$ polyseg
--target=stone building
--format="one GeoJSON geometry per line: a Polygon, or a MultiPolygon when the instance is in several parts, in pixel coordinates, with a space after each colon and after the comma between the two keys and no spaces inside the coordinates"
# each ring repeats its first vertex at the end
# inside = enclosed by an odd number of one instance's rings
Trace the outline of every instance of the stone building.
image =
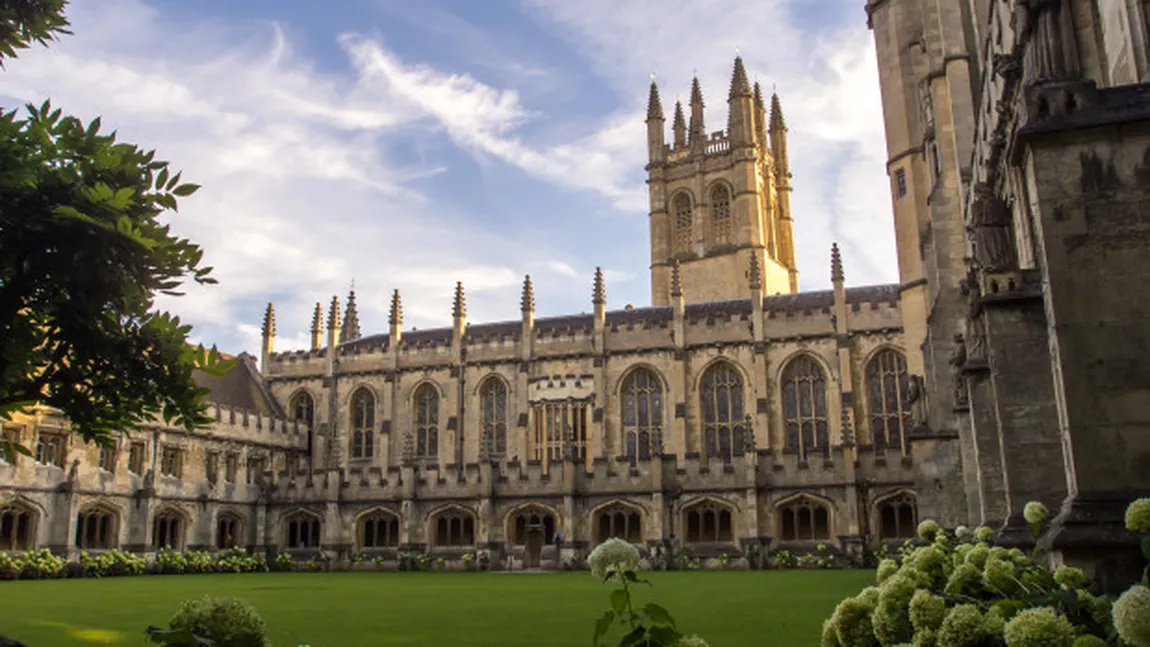
{"type": "Polygon", "coordinates": [[[929,430],[940,451],[962,459],[937,462],[951,467],[936,502],[943,520],[1000,526],[1006,541],[1030,541],[1030,531],[1021,515],[1026,501],[1038,500],[1059,513],[1044,540],[1058,560],[1097,568],[1102,580],[1140,571],[1122,566],[1134,543],[1123,527],[1122,512],[1131,499],[1150,493],[1150,338],[1144,279],[1150,267],[1150,4],[1147,0],[868,0],[866,7],[878,52],[901,275],[900,297],[909,368],[926,376],[929,430]]]}
{"type": "Polygon", "coordinates": [[[214,428],[193,435],[157,424],[124,433],[113,451],[79,445],[59,417],[42,410],[5,429],[37,453],[0,466],[0,550],[36,546],[61,550],[248,547],[346,555],[422,550],[451,559],[479,550],[528,565],[554,566],[609,537],[621,537],[647,548],[671,541],[702,556],[741,555],[748,548],[809,550],[821,542],[847,551],[914,534],[921,487],[937,490],[935,456],[946,456],[947,439],[918,438],[927,419],[921,381],[904,346],[899,285],[847,288],[837,246],[830,252],[831,291],[797,292],[785,119],[777,95],[767,104],[737,58],[729,87],[727,129],[706,134],[701,87],[693,82],[689,126],[677,104],[668,145],[659,90],[652,82],[648,114],[652,306],[608,311],[604,278],[597,271],[591,291],[593,314],[536,319],[530,276],[524,280],[519,321],[469,324],[463,285],[455,287],[451,328],[405,331],[400,293],[393,293],[388,332],[362,336],[354,295],[315,309],[309,350],[276,353],[274,308],[266,310],[260,366],[246,353],[224,378],[201,377],[211,393],[214,428]]]}

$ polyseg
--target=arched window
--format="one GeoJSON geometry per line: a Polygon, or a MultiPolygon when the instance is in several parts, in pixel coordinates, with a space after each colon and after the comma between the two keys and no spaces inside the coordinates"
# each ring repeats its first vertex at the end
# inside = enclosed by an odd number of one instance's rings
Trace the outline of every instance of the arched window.
{"type": "Polygon", "coordinates": [[[633,465],[638,460],[650,460],[652,453],[652,444],[660,442],[663,417],[662,404],[662,382],[654,372],[645,368],[637,368],[626,377],[621,386],[622,410],[622,431],[624,440],[625,454],[633,465]]]}
{"type": "Polygon", "coordinates": [[[806,460],[810,453],[820,449],[825,456],[829,450],[828,425],[826,394],[826,378],[820,366],[811,358],[804,355],[790,361],[783,373],[782,382],[783,411],[786,434],[786,447],[799,453],[802,460],[806,460]]]}
{"type": "Polygon", "coordinates": [[[118,515],[113,511],[97,507],[80,513],[77,518],[76,547],[85,550],[98,550],[115,548],[118,541],[118,515]]]}
{"type": "Polygon", "coordinates": [[[435,387],[430,384],[423,384],[416,391],[413,399],[415,407],[416,440],[417,444],[416,451],[417,458],[430,459],[436,459],[438,454],[438,428],[439,396],[435,387]]]}
{"type": "Polygon", "coordinates": [[[320,546],[321,522],[317,517],[302,512],[298,512],[287,518],[285,525],[285,546],[287,550],[316,548],[320,546]]]}
{"type": "Polygon", "coordinates": [[[595,522],[597,531],[597,538],[600,543],[612,538],[620,538],[632,543],[638,543],[642,541],[642,523],[640,513],[632,508],[619,504],[614,504],[603,508],[597,513],[595,522]]]}
{"type": "Polygon", "coordinates": [[[710,501],[703,501],[684,508],[682,514],[685,528],[683,535],[687,543],[708,543],[729,542],[733,541],[733,521],[730,509],[710,501]]]}
{"type": "Polygon", "coordinates": [[[712,189],[710,196],[712,218],[710,224],[711,246],[731,244],[731,206],[730,193],[726,186],[718,185],[712,189]]]}
{"type": "Polygon", "coordinates": [[[169,510],[161,512],[155,516],[153,526],[153,548],[157,550],[167,548],[174,551],[182,551],[184,547],[185,527],[183,516],[173,511],[169,510]]]}
{"type": "Polygon", "coordinates": [[[522,546],[528,544],[528,533],[533,532],[542,532],[542,544],[550,544],[554,541],[556,523],[554,515],[544,508],[530,507],[515,512],[510,521],[510,533],[511,545],[522,546]]]}
{"type": "Polygon", "coordinates": [[[361,518],[358,526],[358,540],[361,548],[380,548],[397,547],[399,543],[399,521],[396,515],[382,511],[376,511],[361,518]]]}
{"type": "Polygon", "coordinates": [[[783,541],[795,541],[829,539],[830,535],[829,524],[829,510],[825,504],[804,496],[780,506],[778,510],[780,536],[783,541]]]}
{"type": "Polygon", "coordinates": [[[375,399],[372,393],[366,388],[360,388],[352,396],[352,446],[351,457],[355,459],[372,458],[374,445],[374,427],[375,399]]]}
{"type": "Polygon", "coordinates": [[[229,549],[241,545],[241,539],[242,523],[238,516],[229,513],[220,515],[217,521],[216,544],[217,548],[222,549],[229,549]]]}
{"type": "Polygon", "coordinates": [[[507,418],[507,388],[503,381],[495,377],[490,377],[483,384],[480,390],[480,396],[482,404],[483,425],[482,430],[485,449],[489,457],[502,457],[506,454],[507,418]]]}
{"type": "Polygon", "coordinates": [[[741,375],[732,365],[726,362],[720,362],[711,366],[704,374],[701,385],[703,420],[704,450],[707,457],[718,457],[729,462],[733,456],[742,456],[744,447],[744,426],[743,387],[741,375]]]}
{"type": "Polygon", "coordinates": [[[880,537],[884,539],[892,538],[914,538],[917,533],[917,509],[915,497],[907,493],[902,494],[882,500],[877,505],[880,537]]]}
{"type": "Polygon", "coordinates": [[[33,548],[33,522],[35,518],[34,513],[23,506],[13,504],[0,507],[0,551],[21,551],[33,548]]]}
{"type": "Polygon", "coordinates": [[[674,220],[674,227],[672,243],[672,253],[677,255],[692,252],[692,206],[690,196],[685,192],[680,192],[675,197],[672,204],[674,220]]]}
{"type": "Polygon", "coordinates": [[[294,421],[305,422],[310,428],[314,423],[314,412],[315,410],[314,401],[311,395],[305,391],[300,391],[293,395],[289,405],[289,410],[292,414],[294,421]]]}
{"type": "Polygon", "coordinates": [[[475,542],[475,524],[474,517],[468,512],[453,508],[436,515],[433,521],[435,532],[435,546],[439,547],[466,546],[472,546],[475,542]]]}
{"type": "Polygon", "coordinates": [[[909,384],[906,360],[902,354],[893,350],[887,349],[876,354],[868,364],[866,374],[867,378],[868,402],[873,440],[877,451],[881,452],[887,449],[902,451],[904,438],[912,423],[906,400],[909,384]]]}

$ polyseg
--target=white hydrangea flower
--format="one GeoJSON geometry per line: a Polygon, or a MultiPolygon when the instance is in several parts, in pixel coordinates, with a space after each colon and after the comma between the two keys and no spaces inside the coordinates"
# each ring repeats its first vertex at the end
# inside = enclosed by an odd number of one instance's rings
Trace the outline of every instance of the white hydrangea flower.
{"type": "Polygon", "coordinates": [[[973,536],[973,532],[968,526],[960,525],[955,528],[955,536],[960,540],[965,541],[971,539],[973,536]]]}
{"type": "Polygon", "coordinates": [[[633,545],[621,539],[612,538],[597,546],[591,553],[587,560],[593,576],[604,581],[614,574],[630,570],[638,570],[639,552],[633,545]]]}
{"type": "Polygon", "coordinates": [[[1125,516],[1125,524],[1128,529],[1135,532],[1146,533],[1150,533],[1150,498],[1141,498],[1134,501],[1128,506],[1125,516]]]}
{"type": "Polygon", "coordinates": [[[1023,513],[1024,520],[1031,524],[1039,524],[1046,520],[1049,516],[1049,512],[1045,505],[1037,501],[1031,501],[1025,505],[1023,513]]]}
{"type": "Polygon", "coordinates": [[[709,647],[708,643],[703,639],[696,635],[682,637],[675,643],[674,647],[709,647]]]}
{"type": "Polygon", "coordinates": [[[1135,585],[1120,596],[1113,606],[1112,615],[1116,629],[1123,640],[1133,647],[1150,647],[1150,589],[1143,585],[1135,585]]]}

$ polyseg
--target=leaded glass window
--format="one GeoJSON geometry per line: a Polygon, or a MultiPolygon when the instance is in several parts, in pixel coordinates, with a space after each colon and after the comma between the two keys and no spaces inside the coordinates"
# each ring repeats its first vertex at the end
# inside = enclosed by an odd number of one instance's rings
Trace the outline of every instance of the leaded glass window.
{"type": "Polygon", "coordinates": [[[507,432],[507,389],[503,381],[495,377],[490,377],[484,383],[480,391],[482,405],[483,427],[483,437],[488,455],[492,457],[502,457],[506,454],[507,432]]]}
{"type": "Polygon", "coordinates": [[[672,254],[684,254],[692,251],[692,224],[693,220],[692,207],[690,196],[685,192],[680,192],[675,197],[673,201],[674,228],[672,246],[672,254]]]}
{"type": "Polygon", "coordinates": [[[804,461],[813,453],[820,450],[825,457],[829,450],[829,434],[826,395],[826,377],[820,366],[811,358],[804,355],[794,359],[787,365],[782,378],[782,390],[786,439],[786,448],[799,453],[804,461]]]}
{"type": "Polygon", "coordinates": [[[436,459],[438,455],[438,429],[439,395],[435,387],[430,384],[423,384],[416,391],[413,399],[416,413],[416,457],[423,459],[436,459]]]}
{"type": "Polygon", "coordinates": [[[632,508],[619,504],[613,504],[600,510],[596,516],[597,540],[601,543],[612,538],[618,538],[633,543],[638,543],[642,541],[642,523],[640,514],[632,508]]]}
{"type": "Polygon", "coordinates": [[[353,459],[372,458],[374,449],[374,431],[375,399],[372,393],[366,388],[361,388],[353,394],[352,403],[352,450],[351,455],[353,459]]]}
{"type": "Polygon", "coordinates": [[[682,514],[685,526],[684,536],[687,543],[716,543],[733,541],[733,521],[730,509],[709,501],[704,501],[685,508],[682,514]]]}
{"type": "Polygon", "coordinates": [[[657,442],[661,435],[661,427],[663,419],[662,404],[662,382],[654,372],[645,368],[638,368],[630,373],[624,380],[621,388],[622,410],[622,427],[626,456],[633,465],[638,460],[649,460],[652,455],[652,443],[657,442]]]}
{"type": "Polygon", "coordinates": [[[830,538],[829,509],[825,504],[810,498],[803,496],[779,507],[778,516],[780,538],[784,541],[818,540],[830,538]]]}
{"type": "Polygon", "coordinates": [[[879,453],[886,450],[903,451],[906,432],[910,430],[912,425],[907,398],[909,383],[906,360],[902,354],[894,350],[886,349],[874,356],[867,366],[868,403],[874,446],[879,453]]]}
{"type": "Polygon", "coordinates": [[[711,366],[704,375],[701,385],[703,424],[704,454],[708,457],[717,457],[729,462],[735,456],[742,456],[744,446],[744,428],[743,383],[741,375],[732,365],[726,362],[720,362],[711,366]]]}
{"type": "Polygon", "coordinates": [[[712,218],[710,225],[711,235],[711,246],[717,246],[731,243],[731,214],[730,193],[726,186],[720,185],[712,190],[710,195],[712,218]]]}
{"type": "Polygon", "coordinates": [[[880,537],[884,539],[905,538],[912,538],[916,536],[917,530],[917,508],[915,499],[911,494],[903,493],[879,502],[877,507],[880,537]]]}

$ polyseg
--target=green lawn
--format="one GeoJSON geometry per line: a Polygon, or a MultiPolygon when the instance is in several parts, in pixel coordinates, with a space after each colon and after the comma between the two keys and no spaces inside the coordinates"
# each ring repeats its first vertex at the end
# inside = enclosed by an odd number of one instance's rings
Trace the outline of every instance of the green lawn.
{"type": "MultiPolygon", "coordinates": [[[[232,595],[247,599],[261,611],[276,647],[344,647],[390,645],[492,645],[502,647],[588,647],[596,619],[608,606],[608,589],[585,572],[568,573],[283,573],[0,582],[0,634],[17,638],[32,647],[93,644],[143,645],[142,631],[148,624],[164,625],[183,598],[205,594],[232,595]]],[[[646,573],[654,585],[637,589],[637,602],[653,601],[671,610],[681,630],[703,636],[714,647],[817,645],[821,625],[838,601],[873,582],[873,570],[861,571],[806,571],[646,573]]]]}

